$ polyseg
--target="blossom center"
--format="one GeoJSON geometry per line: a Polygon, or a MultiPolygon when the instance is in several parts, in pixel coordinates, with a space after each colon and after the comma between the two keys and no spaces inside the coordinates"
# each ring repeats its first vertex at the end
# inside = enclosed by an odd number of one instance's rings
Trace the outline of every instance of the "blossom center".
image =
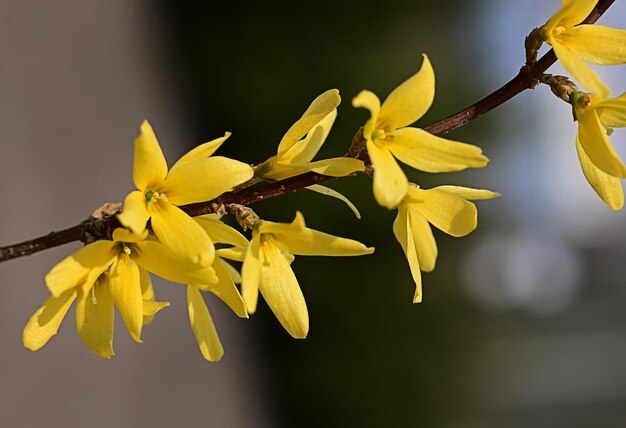
{"type": "Polygon", "coordinates": [[[163,200],[164,202],[168,202],[168,198],[167,197],[164,193],[160,193],[152,190],[145,193],[145,199],[148,205],[154,204],[158,202],[159,200],[163,200]]]}
{"type": "Polygon", "coordinates": [[[382,129],[377,129],[372,132],[371,137],[372,141],[376,143],[382,143],[386,138],[386,132],[382,129]]]}

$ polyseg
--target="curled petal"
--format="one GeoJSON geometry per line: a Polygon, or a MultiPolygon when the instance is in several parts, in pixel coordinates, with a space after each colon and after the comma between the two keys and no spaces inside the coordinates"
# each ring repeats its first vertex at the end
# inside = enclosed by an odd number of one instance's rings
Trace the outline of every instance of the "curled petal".
{"type": "Polygon", "coordinates": [[[601,122],[605,128],[609,128],[626,127],[626,93],[622,93],[619,97],[603,100],[596,106],[596,111],[601,122]]]}
{"type": "Polygon", "coordinates": [[[354,108],[366,108],[370,113],[370,118],[363,127],[363,134],[366,140],[372,139],[372,133],[376,130],[381,107],[379,98],[372,92],[367,90],[363,90],[351,101],[354,108]]]}
{"type": "Polygon", "coordinates": [[[406,194],[408,186],[408,181],[404,173],[388,149],[379,147],[374,142],[367,140],[367,149],[374,169],[373,190],[376,201],[382,206],[391,209],[397,206],[406,194]]]}
{"type": "Polygon", "coordinates": [[[138,234],[142,233],[145,230],[146,224],[150,217],[150,214],[146,206],[145,194],[140,191],[133,191],[125,198],[123,211],[116,216],[122,225],[129,228],[134,232],[138,234]]]}
{"type": "Polygon", "coordinates": [[[216,295],[230,307],[236,315],[242,318],[248,318],[248,315],[244,301],[241,296],[234,283],[230,273],[227,269],[228,264],[217,258],[214,263],[213,266],[219,280],[217,284],[211,286],[207,289],[216,295]]]}
{"type": "Polygon", "coordinates": [[[407,210],[401,205],[398,209],[398,215],[393,224],[393,231],[396,238],[402,247],[408,261],[411,273],[416,286],[413,301],[413,303],[420,303],[422,300],[422,284],[421,273],[419,263],[412,233],[410,231],[409,218],[407,210]]]}
{"type": "Polygon", "coordinates": [[[77,295],[76,290],[69,290],[59,295],[58,297],[50,296],[42,306],[32,315],[24,329],[23,334],[23,343],[26,348],[35,351],[43,347],[58,330],[66,314],[77,295]]]}
{"type": "Polygon", "coordinates": [[[190,285],[187,288],[187,296],[188,312],[191,326],[203,356],[207,360],[213,362],[219,361],[222,358],[224,351],[212,319],[204,301],[198,288],[190,285]]]}
{"type": "Polygon", "coordinates": [[[140,127],[141,134],[135,140],[135,147],[133,173],[134,182],[137,189],[144,191],[150,190],[150,187],[163,181],[167,174],[167,164],[153,130],[148,121],[144,120],[140,127]]]}
{"type": "Polygon", "coordinates": [[[110,292],[116,307],[118,308],[129,332],[135,341],[141,344],[141,332],[143,324],[143,301],[138,266],[126,257],[121,257],[114,266],[109,276],[109,282],[110,292]]]}
{"type": "Polygon", "coordinates": [[[423,116],[428,110],[432,104],[434,98],[435,88],[435,77],[433,69],[427,55],[423,54],[423,63],[420,71],[394,89],[384,102],[380,110],[379,123],[381,128],[392,130],[405,127],[413,123],[423,116]]]}
{"type": "Polygon", "coordinates": [[[584,175],[589,183],[600,198],[615,211],[621,210],[624,205],[624,195],[621,180],[613,176],[607,174],[595,166],[593,162],[589,158],[581,144],[577,139],[576,147],[578,155],[584,175]]]}
{"type": "Polygon", "coordinates": [[[335,109],[329,113],[308,132],[306,137],[292,145],[290,149],[282,153],[277,160],[279,163],[298,164],[308,163],[313,159],[323,144],[329,134],[337,115],[337,110],[335,109]]]}
{"type": "Polygon", "coordinates": [[[421,129],[415,128],[404,128],[398,130],[392,135],[389,149],[394,156],[402,162],[418,170],[435,173],[463,170],[467,168],[480,168],[486,166],[489,159],[482,154],[482,150],[476,146],[450,140],[435,136],[421,129]]]}
{"type": "Polygon", "coordinates": [[[104,278],[97,282],[90,292],[80,292],[76,310],[76,323],[78,332],[81,339],[86,346],[95,353],[107,359],[111,358],[114,354],[113,349],[114,313],[114,309],[112,297],[109,288],[108,281],[104,278]]]}
{"type": "Polygon", "coordinates": [[[577,138],[590,160],[601,170],[607,174],[620,178],[626,178],[626,168],[611,144],[596,112],[594,109],[589,109],[576,115],[579,123],[577,138]]]}
{"type": "Polygon", "coordinates": [[[448,234],[456,237],[465,236],[476,228],[477,224],[477,210],[474,204],[454,194],[439,190],[434,189],[424,190],[411,188],[409,191],[409,197],[407,202],[411,210],[415,210],[421,214],[432,224],[439,229],[448,234]]]}
{"type": "Polygon", "coordinates": [[[242,282],[241,284],[242,296],[246,304],[247,310],[249,314],[253,314],[256,310],[257,303],[258,299],[259,285],[261,274],[260,243],[260,234],[253,235],[253,237],[247,249],[242,268],[242,282]]]}
{"type": "Polygon", "coordinates": [[[335,158],[322,160],[310,163],[306,165],[308,170],[324,175],[336,177],[343,177],[358,171],[364,171],[365,167],[362,161],[357,159],[345,157],[341,157],[339,158],[335,158]]]}
{"type": "Polygon", "coordinates": [[[361,219],[361,215],[357,208],[349,199],[339,192],[335,190],[325,186],[315,184],[310,186],[306,187],[306,189],[325,195],[338,199],[346,204],[355,215],[357,219],[361,219]]]}

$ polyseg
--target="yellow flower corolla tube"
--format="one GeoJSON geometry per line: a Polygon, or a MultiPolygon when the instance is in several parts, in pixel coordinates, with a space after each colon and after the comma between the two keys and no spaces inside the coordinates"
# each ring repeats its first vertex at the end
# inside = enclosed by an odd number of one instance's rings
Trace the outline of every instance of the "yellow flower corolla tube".
{"type": "Polygon", "coordinates": [[[216,244],[226,244],[233,247],[218,249],[212,265],[219,280],[216,284],[206,285],[188,284],[187,293],[188,312],[191,326],[202,354],[205,359],[212,362],[218,361],[223,357],[224,351],[212,318],[201,294],[201,290],[207,290],[218,296],[224,302],[241,318],[249,318],[245,304],[235,284],[241,282],[241,278],[238,272],[222,258],[233,259],[237,261],[243,261],[243,256],[248,245],[248,240],[238,232],[212,216],[201,216],[194,218],[216,244]]]}
{"type": "Polygon", "coordinates": [[[570,96],[575,118],[579,123],[576,141],[576,148],[584,175],[589,183],[600,198],[614,210],[620,210],[624,204],[624,197],[621,180],[626,178],[626,168],[611,144],[608,138],[612,128],[621,127],[626,127],[626,93],[611,99],[576,92],[570,96]]]}
{"type": "Polygon", "coordinates": [[[255,225],[250,243],[246,251],[242,271],[242,294],[249,313],[255,313],[259,291],[278,320],[293,338],[305,338],[309,328],[308,312],[305,300],[295,275],[290,265],[296,255],[343,256],[354,256],[370,254],[375,250],[356,241],[331,235],[306,227],[302,214],[298,212],[292,223],[277,223],[266,221],[260,221],[255,225]]]}
{"type": "Polygon", "coordinates": [[[565,69],[583,86],[590,92],[606,98],[610,93],[609,89],[589,66],[584,61],[600,65],[614,65],[626,63],[626,31],[599,25],[579,25],[591,12],[597,4],[597,0],[563,0],[562,8],[554,14],[540,30],[540,37],[552,46],[557,57],[565,69]]]}
{"type": "Polygon", "coordinates": [[[489,162],[479,147],[438,137],[418,128],[408,127],[424,115],[430,107],[434,98],[435,82],[434,72],[427,56],[423,54],[423,64],[420,71],[396,88],[387,98],[381,106],[380,101],[374,93],[366,90],[360,92],[353,100],[353,106],[367,108],[372,115],[363,128],[363,134],[370,159],[374,168],[373,190],[375,198],[380,205],[389,209],[395,208],[407,193],[408,181],[396,159],[418,170],[435,173],[440,172],[458,171],[471,167],[483,167],[489,162]]]}
{"type": "Polygon", "coordinates": [[[357,171],[361,171],[365,169],[362,161],[353,158],[341,157],[312,162],[328,136],[337,115],[336,108],[341,100],[338,89],[331,89],[318,96],[311,104],[300,119],[289,129],[282,139],[279,145],[277,155],[270,158],[255,169],[258,176],[275,180],[281,180],[310,171],[326,175],[338,177],[345,176],[357,171]]]}
{"type": "Polygon", "coordinates": [[[56,332],[73,301],[77,299],[76,319],[79,336],[88,348],[104,358],[109,358],[114,355],[112,346],[113,334],[113,306],[117,307],[130,334],[136,342],[141,342],[142,326],[150,322],[154,314],[169,303],[154,301],[154,292],[150,283],[148,271],[173,282],[204,284],[215,283],[218,279],[214,270],[196,265],[178,256],[161,243],[153,240],[146,240],[147,232],[137,235],[120,228],[113,232],[113,240],[101,240],[83,247],[56,265],[46,276],[45,280],[51,295],[43,305],[30,319],[23,332],[23,345],[33,351],[42,348],[56,332]]]}
{"type": "Polygon", "coordinates": [[[453,186],[442,186],[431,189],[421,189],[409,186],[407,194],[397,208],[398,213],[393,225],[393,231],[396,238],[401,245],[407,258],[416,287],[413,302],[418,303],[422,301],[422,288],[421,271],[428,272],[434,270],[438,253],[437,246],[430,225],[431,224],[451,236],[458,237],[467,235],[477,227],[477,208],[468,200],[481,200],[499,197],[498,193],[482,190],[453,186]]]}
{"type": "Polygon", "coordinates": [[[130,193],[125,199],[123,212],[118,215],[120,223],[139,234],[145,229],[147,221],[151,219],[152,228],[159,240],[177,254],[194,262],[207,266],[213,262],[214,249],[209,237],[196,222],[177,206],[211,200],[254,176],[252,168],[247,164],[223,157],[211,156],[231,134],[227,133],[222,137],[197,147],[184,156],[168,171],[167,164],[152,128],[146,120],[141,125],[141,134],[135,141],[135,151],[133,177],[137,190],[130,193]]]}

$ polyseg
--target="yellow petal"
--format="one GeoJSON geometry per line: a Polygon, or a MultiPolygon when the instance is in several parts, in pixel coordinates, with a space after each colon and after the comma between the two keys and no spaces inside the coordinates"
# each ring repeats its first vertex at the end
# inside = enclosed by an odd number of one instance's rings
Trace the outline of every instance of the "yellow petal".
{"type": "Polygon", "coordinates": [[[246,250],[247,246],[243,248],[236,247],[216,249],[216,255],[222,258],[235,261],[243,262],[245,258],[246,250]]]}
{"type": "Polygon", "coordinates": [[[145,230],[146,224],[150,217],[146,204],[145,194],[140,191],[133,191],[125,198],[123,211],[116,216],[122,225],[129,228],[136,233],[141,233],[145,230]]]}
{"type": "Polygon", "coordinates": [[[182,258],[174,253],[161,243],[153,241],[143,241],[136,244],[139,251],[132,255],[134,261],[140,266],[146,270],[153,273],[158,276],[170,281],[185,284],[191,283],[202,284],[208,284],[217,282],[217,278],[214,271],[211,267],[206,267],[192,263],[187,259],[182,258]]]}
{"type": "Polygon", "coordinates": [[[191,326],[203,356],[207,360],[213,362],[219,361],[222,357],[224,353],[223,348],[211,317],[204,301],[198,288],[191,286],[187,286],[187,296],[188,312],[191,326]]]}
{"type": "Polygon", "coordinates": [[[421,129],[415,128],[402,128],[393,133],[388,147],[392,154],[403,163],[422,171],[436,173],[440,172],[459,171],[468,168],[480,168],[486,166],[489,159],[482,154],[482,150],[476,146],[450,140],[435,136],[421,129]]]}
{"type": "Polygon", "coordinates": [[[435,84],[435,77],[433,69],[427,55],[423,54],[423,63],[420,71],[394,89],[384,102],[381,108],[379,119],[380,127],[386,130],[393,130],[405,127],[413,123],[423,116],[428,110],[432,104],[434,98],[435,84]]]}
{"type": "Polygon", "coordinates": [[[618,97],[601,101],[597,106],[596,109],[598,116],[603,126],[609,128],[626,127],[626,93],[624,93],[618,97]]]}
{"type": "Polygon", "coordinates": [[[282,326],[295,338],[305,338],[308,332],[309,324],[308,313],[304,297],[289,262],[277,247],[270,241],[266,241],[261,246],[260,292],[282,326]]]}
{"type": "Polygon", "coordinates": [[[42,306],[32,315],[24,329],[23,334],[23,343],[26,348],[35,351],[43,347],[58,330],[66,314],[77,295],[76,290],[70,290],[57,296],[59,297],[50,296],[42,306]]]}
{"type": "Polygon", "coordinates": [[[321,256],[356,256],[374,253],[374,248],[369,248],[357,241],[339,237],[308,228],[301,228],[297,223],[304,222],[302,214],[298,212],[296,218],[292,224],[283,224],[282,232],[275,223],[271,233],[273,237],[274,243],[282,249],[292,254],[298,255],[321,256]]]}
{"type": "Polygon", "coordinates": [[[438,250],[435,239],[433,235],[432,230],[428,222],[422,214],[414,210],[409,210],[409,224],[419,262],[420,268],[423,272],[429,272],[434,271],[438,254],[438,250]]]}
{"type": "Polygon", "coordinates": [[[140,234],[133,233],[132,231],[122,228],[116,228],[113,232],[112,236],[114,242],[134,243],[145,240],[148,236],[149,232],[146,230],[140,234]]]}
{"type": "Polygon", "coordinates": [[[588,109],[576,115],[579,123],[577,138],[592,162],[600,169],[606,173],[615,177],[622,178],[626,178],[626,168],[611,144],[596,112],[594,109],[588,109]]]}
{"type": "Polygon", "coordinates": [[[338,89],[331,89],[321,94],[313,101],[300,119],[294,123],[283,137],[278,148],[278,155],[280,156],[288,150],[298,141],[304,136],[318,123],[340,104],[341,100],[338,89]]]}
{"type": "Polygon", "coordinates": [[[109,277],[109,284],[111,296],[123,319],[129,332],[135,341],[141,344],[141,332],[143,324],[143,301],[138,266],[126,257],[120,257],[113,267],[109,277]]]}
{"type": "Polygon", "coordinates": [[[354,108],[366,108],[370,113],[370,118],[363,127],[363,134],[366,140],[372,139],[372,133],[377,130],[378,119],[381,107],[379,98],[372,92],[367,90],[363,90],[351,101],[354,108]]]}
{"type": "Polygon", "coordinates": [[[376,201],[382,206],[391,209],[397,206],[406,194],[408,186],[408,181],[404,173],[387,148],[381,148],[371,141],[367,140],[367,149],[374,169],[373,190],[376,201]]]}
{"type": "Polygon", "coordinates": [[[416,288],[414,295],[413,303],[420,303],[422,300],[422,284],[421,273],[412,233],[410,231],[408,212],[402,203],[398,208],[398,215],[393,224],[393,231],[396,238],[402,247],[407,259],[416,288]]]}
{"type": "Polygon", "coordinates": [[[208,158],[229,138],[231,134],[230,132],[226,132],[223,137],[221,137],[196,147],[180,158],[170,170],[170,173],[180,167],[186,164],[194,161],[208,158]]]}
{"type": "Polygon", "coordinates": [[[551,33],[558,26],[570,27],[581,23],[591,12],[597,3],[598,0],[563,0],[563,7],[556,12],[548,21],[544,26],[546,32],[551,33]]]}
{"type": "Polygon", "coordinates": [[[213,265],[215,271],[219,279],[218,283],[209,287],[208,290],[215,294],[217,296],[229,306],[237,316],[244,318],[248,318],[248,315],[245,304],[230,275],[226,267],[228,264],[217,258],[213,265]]]}
{"type": "Polygon", "coordinates": [[[563,31],[559,36],[559,41],[580,58],[591,63],[603,65],[616,65],[626,63],[626,30],[617,29],[604,26],[594,25],[583,25],[563,31]]]}
{"type": "Polygon", "coordinates": [[[260,234],[253,233],[253,236],[247,249],[242,268],[242,282],[241,284],[242,296],[246,305],[248,313],[253,314],[256,310],[258,298],[259,284],[261,272],[260,247],[260,234]]]}
{"type": "Polygon", "coordinates": [[[252,178],[254,171],[249,165],[235,160],[217,156],[187,163],[170,172],[159,191],[165,194],[172,205],[181,205],[211,200],[252,178]]]}
{"type": "Polygon", "coordinates": [[[256,174],[258,177],[270,179],[278,181],[308,172],[308,164],[283,164],[276,162],[275,157],[267,161],[264,165],[268,166],[256,170],[256,174]]]}
{"type": "Polygon", "coordinates": [[[357,159],[345,157],[338,158],[335,158],[322,160],[310,163],[306,165],[308,170],[321,174],[334,177],[341,177],[346,176],[358,171],[364,171],[365,167],[362,161],[357,159]]]}
{"type": "Polygon", "coordinates": [[[457,195],[467,200],[487,200],[499,197],[501,194],[499,193],[481,189],[476,189],[458,186],[453,186],[447,185],[445,186],[439,186],[434,188],[434,189],[443,191],[457,195]]]}
{"type": "Polygon", "coordinates": [[[67,290],[79,286],[86,280],[89,273],[94,270],[100,271],[93,279],[93,280],[108,267],[117,256],[114,250],[114,242],[105,240],[101,240],[88,245],[78,250],[55,266],[45,277],[46,284],[53,296],[58,297],[67,290]]]}
{"type": "Polygon", "coordinates": [[[576,148],[584,175],[589,183],[600,198],[615,211],[621,210],[624,205],[624,195],[620,179],[607,174],[595,166],[589,158],[577,138],[576,148]]]}
{"type": "Polygon", "coordinates": [[[310,162],[315,156],[323,144],[327,137],[337,116],[337,111],[335,108],[319,122],[307,133],[306,137],[292,145],[290,148],[277,157],[277,162],[285,164],[302,164],[310,162]]]}
{"type": "MultiPolygon", "coordinates": [[[[242,280],[241,274],[240,274],[238,270],[234,268],[231,264],[223,261],[223,265],[232,282],[236,284],[241,284],[242,280]]],[[[240,261],[243,261],[243,257],[242,260],[240,261]]]]}
{"type": "Polygon", "coordinates": [[[476,228],[477,224],[477,210],[474,204],[454,194],[435,189],[426,190],[411,188],[408,195],[408,202],[410,210],[415,210],[421,214],[432,224],[439,229],[448,234],[456,237],[465,236],[476,228]]]}
{"type": "MultiPolygon", "coordinates": [[[[170,302],[159,302],[152,300],[143,300],[143,312],[144,320],[149,317],[151,322],[155,314],[161,310],[165,308],[170,306],[170,302]]],[[[144,325],[149,324],[144,321],[144,325]]]]}
{"type": "Polygon", "coordinates": [[[610,93],[610,89],[605,85],[593,70],[566,47],[556,42],[553,46],[554,51],[561,64],[573,77],[577,81],[590,92],[603,97],[608,97],[610,93]]]}
{"type": "Polygon", "coordinates": [[[357,219],[361,219],[361,215],[357,208],[349,199],[339,192],[335,190],[325,186],[315,184],[310,186],[306,187],[306,189],[325,195],[338,199],[345,203],[355,215],[357,219]]]}
{"type": "Polygon", "coordinates": [[[78,332],[81,339],[86,346],[95,353],[107,359],[111,358],[114,354],[113,349],[114,313],[112,298],[107,281],[104,276],[103,279],[97,282],[91,291],[80,293],[76,309],[76,323],[78,332]]]}
{"type": "Polygon", "coordinates": [[[214,256],[214,247],[209,237],[200,225],[179,208],[171,204],[160,201],[151,206],[152,224],[153,230],[160,241],[176,254],[181,257],[187,259],[193,263],[205,266],[212,264],[214,256]]]}
{"type": "Polygon", "coordinates": [[[141,266],[139,268],[140,283],[142,294],[142,298],[144,302],[144,311],[143,324],[148,325],[152,323],[154,316],[146,314],[146,301],[155,301],[155,293],[152,284],[149,272],[141,266]]]}
{"type": "Polygon", "coordinates": [[[134,182],[137,189],[144,191],[150,190],[150,187],[164,180],[167,174],[167,164],[152,128],[148,122],[144,120],[140,127],[141,134],[135,140],[135,147],[133,173],[134,182]]]}
{"type": "Polygon", "coordinates": [[[248,246],[248,241],[241,233],[219,220],[208,216],[193,217],[194,219],[205,231],[213,242],[217,244],[227,244],[244,248],[248,246]]]}

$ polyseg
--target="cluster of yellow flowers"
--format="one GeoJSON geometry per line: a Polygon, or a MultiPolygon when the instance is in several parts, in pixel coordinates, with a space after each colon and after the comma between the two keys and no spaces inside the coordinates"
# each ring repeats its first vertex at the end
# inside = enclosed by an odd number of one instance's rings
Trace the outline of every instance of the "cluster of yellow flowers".
{"type": "MultiPolygon", "coordinates": [[[[90,243],[56,265],[45,278],[51,296],[29,321],[23,335],[24,345],[31,350],[41,349],[57,331],[72,303],[76,300],[76,322],[79,336],[89,349],[105,358],[112,357],[114,306],[118,309],[132,338],[140,343],[142,328],[170,303],[156,301],[149,273],[174,282],[186,284],[189,319],[203,356],[210,361],[218,361],[224,352],[201,291],[209,291],[218,296],[240,317],[246,318],[256,310],[259,291],[287,333],[296,338],[305,338],[309,328],[307,305],[291,265],[295,255],[354,256],[369,254],[375,250],[356,241],[331,235],[306,227],[302,214],[298,212],[293,222],[287,224],[261,220],[254,215],[240,226],[252,228],[250,241],[215,214],[191,218],[180,206],[212,200],[226,192],[262,181],[282,180],[311,171],[336,178],[366,171],[364,162],[351,156],[312,161],[331,131],[341,99],[338,90],[332,89],[316,98],[298,121],[290,127],[278,145],[277,154],[255,167],[235,160],[212,155],[231,134],[196,147],[181,158],[169,169],[151,125],[144,121],[135,144],[133,179],[137,189],[125,198],[123,209],[117,216],[122,227],[113,230],[111,239],[90,243]],[[242,263],[240,273],[229,261],[242,263]]],[[[469,200],[494,198],[497,193],[447,185],[424,191],[408,181],[394,157],[417,169],[428,172],[458,171],[470,167],[483,167],[489,162],[478,147],[437,137],[417,128],[408,127],[428,110],[434,98],[434,72],[426,55],[421,70],[393,91],[382,106],[374,93],[363,91],[352,101],[354,106],[367,108],[372,115],[363,128],[360,144],[366,147],[373,169],[374,196],[381,206],[399,211],[392,229],[406,255],[417,287],[414,302],[421,301],[421,272],[434,270],[437,248],[429,223],[453,236],[464,236],[477,227],[477,210],[469,200]]],[[[353,204],[339,192],[314,184],[309,189],[344,200],[360,216],[353,204]]]]}
{"type": "Polygon", "coordinates": [[[599,0],[563,0],[562,8],[553,15],[538,31],[541,39],[551,45],[558,59],[567,72],[590,93],[583,93],[574,87],[569,90],[567,95],[573,108],[574,116],[579,125],[576,140],[576,148],[584,175],[599,197],[614,210],[620,210],[624,204],[624,197],[621,180],[626,178],[626,168],[608,139],[614,127],[626,127],[626,92],[615,98],[609,98],[610,90],[599,77],[584,61],[600,65],[626,64],[626,31],[599,25],[579,25],[593,10],[599,0]]]}

